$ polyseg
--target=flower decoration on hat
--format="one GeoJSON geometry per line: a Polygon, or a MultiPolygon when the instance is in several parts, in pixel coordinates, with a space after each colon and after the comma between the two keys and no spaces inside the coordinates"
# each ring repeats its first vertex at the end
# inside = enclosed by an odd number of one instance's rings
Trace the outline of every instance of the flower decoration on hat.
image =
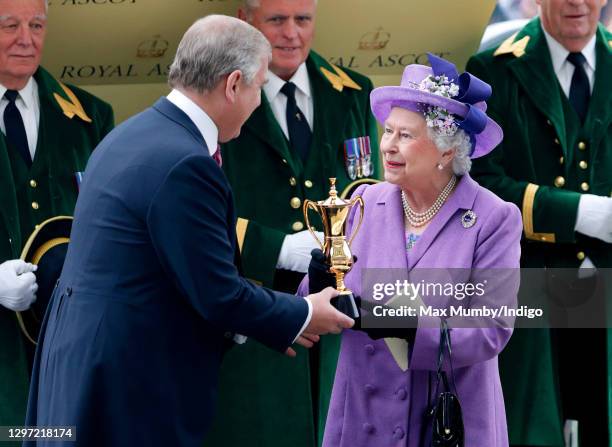
{"type": "MultiPolygon", "coordinates": [[[[435,129],[441,134],[447,136],[453,136],[457,132],[458,126],[453,115],[443,108],[438,106],[425,105],[423,111],[427,126],[435,129]]],[[[459,93],[459,86],[448,79],[447,75],[429,75],[418,84],[418,89],[447,98],[451,98],[456,97],[459,93]]]]}

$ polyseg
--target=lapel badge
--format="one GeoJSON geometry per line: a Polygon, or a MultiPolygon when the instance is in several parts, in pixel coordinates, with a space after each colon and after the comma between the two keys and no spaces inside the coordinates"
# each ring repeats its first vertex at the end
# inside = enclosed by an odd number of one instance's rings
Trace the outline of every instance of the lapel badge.
{"type": "Polygon", "coordinates": [[[477,220],[477,216],[476,215],[472,210],[468,210],[462,215],[461,220],[462,226],[467,229],[471,227],[475,224],[477,220]]]}

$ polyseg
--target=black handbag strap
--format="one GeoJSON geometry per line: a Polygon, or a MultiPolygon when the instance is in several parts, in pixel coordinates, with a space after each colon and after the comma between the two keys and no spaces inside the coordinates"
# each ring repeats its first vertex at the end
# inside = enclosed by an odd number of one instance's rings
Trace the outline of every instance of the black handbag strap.
{"type": "Polygon", "coordinates": [[[457,394],[457,390],[452,360],[452,348],[450,332],[447,321],[443,319],[440,326],[440,337],[438,357],[437,379],[436,390],[436,395],[438,394],[439,390],[440,381],[442,381],[445,391],[452,391],[457,394]],[[448,352],[448,356],[450,369],[452,388],[450,387],[447,375],[443,368],[445,351],[448,352]]]}

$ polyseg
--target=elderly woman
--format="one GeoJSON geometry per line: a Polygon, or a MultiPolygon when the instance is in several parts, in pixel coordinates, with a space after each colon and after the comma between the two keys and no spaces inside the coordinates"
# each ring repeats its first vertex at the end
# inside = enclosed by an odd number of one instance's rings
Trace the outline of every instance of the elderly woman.
{"type": "MultiPolygon", "coordinates": [[[[478,185],[469,175],[471,159],[489,153],[502,139],[501,128],[485,114],[486,101],[491,91],[488,85],[467,73],[458,76],[453,64],[430,55],[432,68],[415,64],[405,68],[401,85],[375,89],[371,95],[372,111],[385,130],[380,145],[385,171],[385,183],[360,186],[356,193],[363,197],[365,204],[363,224],[351,247],[358,260],[346,278],[346,285],[364,300],[367,292],[361,288],[365,268],[400,269],[411,275],[419,269],[463,269],[467,274],[464,281],[473,283],[475,270],[505,269],[518,272],[522,224],[519,210],[478,185]]],[[[434,391],[440,341],[440,317],[418,317],[418,327],[413,329],[348,330],[344,332],[323,442],[324,447],[398,446],[419,447],[425,445],[429,428],[424,414],[436,400],[434,391]]],[[[478,325],[449,318],[456,391],[462,407],[466,447],[496,447],[509,445],[497,357],[511,336],[512,324],[500,318],[478,325]]],[[[465,301],[463,305],[475,307],[494,302],[499,295],[510,307],[515,304],[518,282],[504,279],[500,272],[498,284],[483,297],[465,301]]],[[[301,287],[309,285],[311,293],[329,284],[329,278],[321,273],[321,252],[314,253],[308,280],[301,287]]],[[[349,217],[347,234],[351,233],[358,220],[354,211],[349,217]]]]}

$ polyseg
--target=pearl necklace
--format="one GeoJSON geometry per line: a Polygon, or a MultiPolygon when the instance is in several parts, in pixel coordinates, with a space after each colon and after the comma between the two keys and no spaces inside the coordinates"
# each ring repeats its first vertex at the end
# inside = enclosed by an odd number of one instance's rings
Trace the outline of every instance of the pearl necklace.
{"type": "Polygon", "coordinates": [[[456,176],[453,175],[448,183],[439,195],[431,207],[422,213],[418,213],[413,210],[408,203],[405,193],[402,190],[401,195],[404,213],[410,225],[417,228],[422,226],[429,222],[437,213],[445,202],[456,184],[456,176]]]}

